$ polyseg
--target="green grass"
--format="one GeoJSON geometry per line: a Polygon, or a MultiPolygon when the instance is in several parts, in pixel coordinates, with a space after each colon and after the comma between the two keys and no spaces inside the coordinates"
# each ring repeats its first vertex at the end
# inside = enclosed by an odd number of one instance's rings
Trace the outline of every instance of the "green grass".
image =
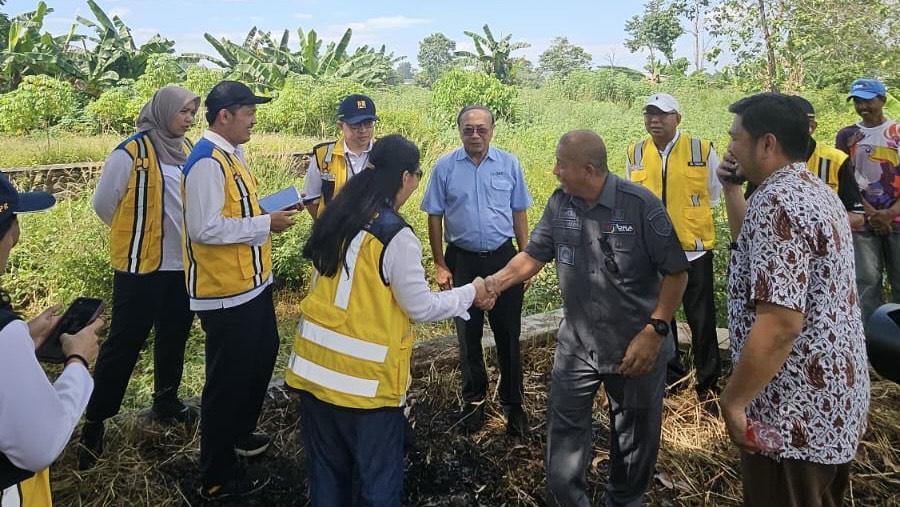
{"type": "MultiPolygon", "coordinates": [[[[111,271],[108,260],[107,230],[90,209],[90,194],[96,179],[87,179],[73,198],[65,199],[52,212],[22,216],[22,240],[14,251],[3,284],[15,301],[29,315],[52,303],[66,302],[82,294],[111,298],[111,271]]],[[[606,140],[611,171],[623,174],[626,144],[644,135],[640,103],[631,106],[595,101],[565,100],[551,90],[521,89],[518,98],[519,122],[512,124],[501,122],[497,124],[493,144],[518,156],[526,174],[526,181],[535,202],[528,215],[532,228],[540,218],[545,203],[558,184],[552,173],[557,139],[569,129],[592,128],[606,140]]],[[[430,91],[415,87],[401,87],[373,93],[381,118],[378,134],[400,132],[410,137],[421,147],[426,178],[402,211],[422,241],[426,272],[431,276],[433,266],[427,240],[426,215],[418,210],[432,164],[443,154],[460,145],[455,129],[440,125],[429,117],[430,91]]],[[[82,136],[53,131],[52,135],[36,134],[25,137],[0,137],[0,167],[102,160],[123,137],[114,135],[82,136]]],[[[274,265],[279,284],[276,299],[283,344],[275,374],[280,375],[290,349],[297,318],[297,306],[305,291],[310,266],[299,253],[310,229],[310,219],[304,212],[297,226],[274,238],[274,265]]],[[[725,151],[732,116],[726,107],[744,94],[736,90],[698,89],[689,83],[672,83],[663,88],[676,95],[683,107],[682,131],[714,140],[720,154],[725,151]]],[[[306,151],[323,139],[257,132],[246,148],[263,194],[291,185],[302,186],[302,177],[291,169],[288,157],[263,157],[261,154],[306,151]]],[[[811,96],[820,113],[819,142],[831,143],[837,129],[856,120],[838,95],[819,91],[811,96]]],[[[537,276],[526,296],[525,314],[553,309],[561,304],[555,271],[550,266],[537,276]]],[[[715,213],[718,236],[715,279],[720,327],[726,325],[724,306],[729,236],[722,206],[715,213]]],[[[183,396],[196,396],[203,384],[203,334],[195,323],[186,358],[183,396]]],[[[152,393],[152,355],[143,353],[124,403],[126,408],[146,405],[152,393]]],[[[450,321],[415,326],[421,339],[453,333],[450,321]]],[[[205,125],[198,124],[188,136],[196,140],[205,125]]]]}

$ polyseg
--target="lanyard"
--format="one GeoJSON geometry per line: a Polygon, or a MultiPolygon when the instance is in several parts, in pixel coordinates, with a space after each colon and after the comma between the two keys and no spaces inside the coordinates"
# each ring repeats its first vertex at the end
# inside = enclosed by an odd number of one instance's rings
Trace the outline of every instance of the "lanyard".
{"type": "MultiPolygon", "coordinates": [[[[358,175],[358,171],[355,168],[352,161],[352,152],[348,152],[345,158],[347,165],[350,170],[352,176],[358,175]]],[[[360,165],[360,171],[365,169],[368,161],[369,153],[367,152],[360,165]]]]}

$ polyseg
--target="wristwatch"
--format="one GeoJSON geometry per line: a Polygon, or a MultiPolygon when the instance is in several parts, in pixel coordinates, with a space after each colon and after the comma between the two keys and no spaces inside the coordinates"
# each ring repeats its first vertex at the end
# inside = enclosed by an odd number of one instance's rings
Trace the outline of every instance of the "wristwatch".
{"type": "Polygon", "coordinates": [[[660,319],[651,318],[648,323],[653,326],[655,332],[662,336],[667,336],[669,333],[670,327],[668,322],[664,320],[660,319]]]}

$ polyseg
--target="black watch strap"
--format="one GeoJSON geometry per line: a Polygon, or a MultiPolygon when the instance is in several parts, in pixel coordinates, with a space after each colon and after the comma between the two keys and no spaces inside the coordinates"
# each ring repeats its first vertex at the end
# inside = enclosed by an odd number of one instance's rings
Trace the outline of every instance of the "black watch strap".
{"type": "Polygon", "coordinates": [[[662,336],[666,336],[669,334],[670,328],[669,324],[666,320],[652,318],[648,321],[650,325],[653,326],[655,332],[662,336]]]}

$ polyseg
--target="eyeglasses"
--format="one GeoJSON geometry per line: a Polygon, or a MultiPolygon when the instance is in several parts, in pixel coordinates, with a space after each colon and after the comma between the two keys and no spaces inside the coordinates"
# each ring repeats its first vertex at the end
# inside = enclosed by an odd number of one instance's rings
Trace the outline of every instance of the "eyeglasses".
{"type": "Polygon", "coordinates": [[[350,129],[354,131],[358,131],[369,130],[373,128],[375,124],[375,120],[367,120],[354,124],[346,124],[350,129]]]}
{"type": "Polygon", "coordinates": [[[616,262],[610,243],[606,234],[600,234],[599,241],[600,248],[605,257],[605,265],[608,271],[613,274],[619,274],[619,268],[616,262]]]}
{"type": "Polygon", "coordinates": [[[668,112],[664,112],[660,111],[656,112],[644,111],[643,114],[645,117],[650,118],[656,117],[661,119],[673,115],[678,114],[674,111],[668,112]]]}
{"type": "Polygon", "coordinates": [[[410,171],[413,175],[420,179],[422,178],[424,174],[423,170],[419,169],[417,169],[413,171],[410,171]]]}
{"type": "Polygon", "coordinates": [[[490,133],[492,129],[485,127],[476,127],[478,128],[470,127],[465,127],[461,129],[462,134],[467,137],[471,136],[477,133],[478,136],[483,137],[490,133]]]}

